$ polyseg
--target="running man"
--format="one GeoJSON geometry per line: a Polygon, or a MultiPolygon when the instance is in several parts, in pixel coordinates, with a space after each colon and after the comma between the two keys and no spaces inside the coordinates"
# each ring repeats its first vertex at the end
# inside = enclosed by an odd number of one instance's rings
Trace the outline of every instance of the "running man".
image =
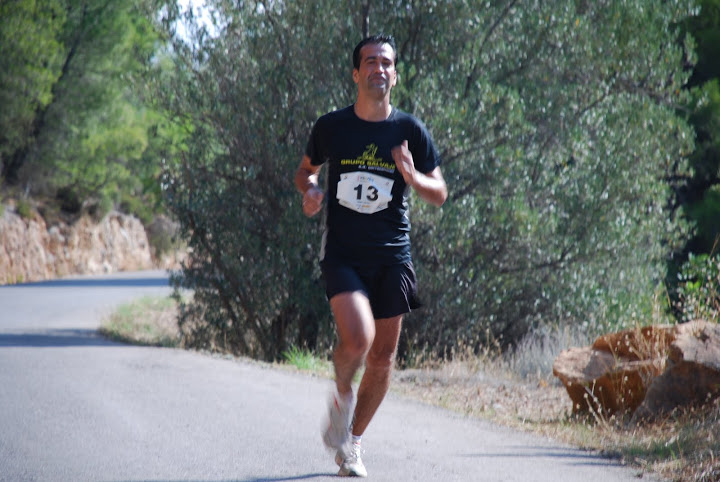
{"type": "Polygon", "coordinates": [[[408,196],[412,188],[422,200],[441,207],[447,197],[447,188],[440,169],[440,157],[426,128],[418,119],[390,105],[390,94],[397,81],[396,65],[398,56],[394,37],[385,35],[377,35],[362,40],[353,51],[353,79],[357,86],[357,96],[354,104],[322,116],[315,122],[303,157],[295,175],[295,185],[303,195],[302,208],[305,215],[311,217],[319,213],[327,197],[326,225],[322,240],[320,263],[326,286],[326,294],[335,319],[338,341],[333,357],[336,389],[330,401],[327,429],[323,435],[324,444],[336,452],[335,460],[340,467],[339,475],[366,477],[367,473],[361,458],[361,437],[387,393],[400,334],[403,315],[420,306],[410,250],[408,196]],[[353,376],[365,363],[365,370],[355,399],[351,383],[353,376]],[[319,172],[324,163],[328,166],[325,191],[318,186],[319,172]]]}

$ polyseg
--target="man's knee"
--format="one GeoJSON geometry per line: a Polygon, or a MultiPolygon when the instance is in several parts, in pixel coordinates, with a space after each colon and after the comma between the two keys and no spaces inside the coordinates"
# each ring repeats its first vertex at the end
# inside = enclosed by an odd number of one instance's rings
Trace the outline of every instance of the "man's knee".
{"type": "Polygon", "coordinates": [[[394,364],[396,352],[395,348],[388,348],[379,350],[371,349],[366,358],[366,364],[368,368],[379,370],[391,370],[394,364]]]}
{"type": "Polygon", "coordinates": [[[337,350],[341,352],[345,355],[354,358],[360,358],[365,356],[369,349],[371,342],[366,336],[358,336],[350,339],[342,340],[338,343],[337,350]]]}
{"type": "Polygon", "coordinates": [[[350,292],[336,295],[330,301],[336,321],[339,339],[338,350],[343,354],[355,358],[365,356],[373,342],[376,332],[371,307],[367,298],[362,292],[350,292]]]}

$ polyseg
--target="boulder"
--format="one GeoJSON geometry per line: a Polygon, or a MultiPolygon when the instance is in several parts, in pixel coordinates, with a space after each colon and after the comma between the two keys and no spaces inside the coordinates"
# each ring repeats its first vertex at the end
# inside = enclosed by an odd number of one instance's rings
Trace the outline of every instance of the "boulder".
{"type": "Polygon", "coordinates": [[[698,406],[716,399],[720,394],[720,325],[698,320],[677,326],[675,340],[670,344],[665,371],[652,381],[644,400],[634,415],[635,420],[650,420],[673,411],[676,407],[698,406]]]}
{"type": "Polygon", "coordinates": [[[670,411],[679,406],[691,404],[700,404],[720,396],[720,325],[698,320],[688,323],[671,326],[651,326],[602,336],[595,341],[592,346],[565,350],[556,359],[553,366],[553,374],[562,381],[572,401],[574,411],[594,411],[605,416],[619,412],[634,413],[635,417],[647,419],[670,411]]]}
{"type": "Polygon", "coordinates": [[[586,411],[590,409],[604,415],[611,415],[617,412],[634,411],[643,401],[647,390],[652,380],[664,370],[665,350],[673,337],[673,329],[668,326],[652,326],[634,330],[629,330],[603,336],[597,339],[592,346],[565,350],[556,359],[553,365],[553,374],[561,380],[571,398],[574,411],[586,411]]]}

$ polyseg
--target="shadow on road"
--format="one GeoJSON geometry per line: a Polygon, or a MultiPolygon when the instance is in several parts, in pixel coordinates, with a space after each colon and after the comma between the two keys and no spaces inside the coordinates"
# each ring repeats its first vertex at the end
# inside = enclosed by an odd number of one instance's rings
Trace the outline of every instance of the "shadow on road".
{"type": "Polygon", "coordinates": [[[494,452],[463,454],[462,457],[467,457],[490,458],[494,459],[501,458],[551,458],[566,459],[569,464],[578,466],[583,465],[590,465],[607,466],[609,462],[613,462],[613,457],[603,457],[599,458],[597,453],[591,452],[586,452],[570,448],[558,448],[538,446],[514,446],[509,448],[507,452],[494,452]]]}
{"type": "Polygon", "coordinates": [[[93,330],[73,329],[64,329],[60,330],[52,330],[33,333],[0,333],[0,348],[11,347],[40,347],[38,348],[53,347],[88,346],[120,346],[120,344],[109,340],[103,337],[93,330]]]}
{"type": "Polygon", "coordinates": [[[279,482],[286,481],[307,480],[317,478],[335,477],[335,473],[314,473],[316,474],[297,475],[299,476],[279,477],[276,478],[272,477],[264,477],[245,479],[237,481],[235,482],[279,482]]]}
{"type": "MultiPolygon", "coordinates": [[[[316,473],[312,474],[308,474],[295,476],[279,477],[264,477],[241,479],[229,479],[215,482],[277,482],[290,481],[307,480],[317,478],[338,477],[333,473],[316,473]]],[[[169,480],[157,480],[153,482],[176,482],[169,480]]]]}
{"type": "Polygon", "coordinates": [[[113,287],[131,287],[135,288],[150,287],[168,287],[170,286],[168,277],[154,277],[150,278],[136,279],[117,278],[95,279],[65,279],[44,281],[0,286],[0,289],[21,287],[25,288],[66,287],[76,288],[91,287],[98,287],[102,288],[113,287]]]}

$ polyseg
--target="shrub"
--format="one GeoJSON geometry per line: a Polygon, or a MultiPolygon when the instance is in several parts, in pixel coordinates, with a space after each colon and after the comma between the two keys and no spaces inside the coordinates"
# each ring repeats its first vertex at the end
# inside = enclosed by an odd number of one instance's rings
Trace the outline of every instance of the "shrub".
{"type": "Polygon", "coordinates": [[[684,264],[679,275],[679,282],[677,290],[678,299],[677,306],[682,322],[700,318],[710,321],[720,322],[720,254],[710,255],[705,254],[699,255],[690,254],[688,261],[684,264]]]}
{"type": "Polygon", "coordinates": [[[153,256],[158,259],[178,247],[177,236],[179,225],[165,216],[158,216],[150,224],[146,226],[146,230],[151,248],[153,256]]]}
{"type": "Polygon", "coordinates": [[[17,202],[16,210],[19,216],[24,219],[28,219],[32,217],[32,208],[29,201],[25,200],[26,199],[22,199],[17,202]]]}
{"type": "Polygon", "coordinates": [[[154,217],[153,206],[149,205],[146,199],[138,198],[130,196],[123,196],[120,202],[120,210],[136,217],[146,226],[152,222],[154,217]]]}

